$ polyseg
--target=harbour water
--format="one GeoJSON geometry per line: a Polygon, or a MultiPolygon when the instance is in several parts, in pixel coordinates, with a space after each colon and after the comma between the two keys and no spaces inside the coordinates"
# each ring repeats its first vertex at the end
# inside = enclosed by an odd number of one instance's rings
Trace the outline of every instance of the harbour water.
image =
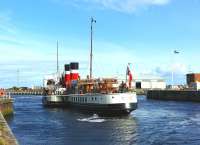
{"type": "Polygon", "coordinates": [[[100,117],[94,114],[83,114],[79,112],[67,109],[44,108],[41,101],[42,97],[40,96],[14,96],[15,100],[14,107],[15,112],[13,117],[8,118],[8,122],[13,132],[21,145],[88,145],[128,145],[126,144],[135,145],[185,145],[200,144],[200,103],[185,102],[163,101],[147,100],[145,96],[138,96],[138,109],[126,117],[100,117]]]}

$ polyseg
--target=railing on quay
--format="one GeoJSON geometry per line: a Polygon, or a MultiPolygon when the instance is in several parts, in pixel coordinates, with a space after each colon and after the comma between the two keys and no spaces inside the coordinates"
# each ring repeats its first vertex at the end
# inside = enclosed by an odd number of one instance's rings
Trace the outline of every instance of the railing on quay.
{"type": "Polygon", "coordinates": [[[11,95],[43,95],[43,91],[6,91],[11,95]]]}

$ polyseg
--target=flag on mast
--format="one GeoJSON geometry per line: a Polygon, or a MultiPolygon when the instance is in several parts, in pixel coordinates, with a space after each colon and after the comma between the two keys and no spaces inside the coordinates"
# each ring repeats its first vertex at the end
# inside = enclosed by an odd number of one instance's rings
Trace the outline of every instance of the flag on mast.
{"type": "Polygon", "coordinates": [[[126,75],[128,78],[128,85],[130,89],[131,87],[131,83],[133,79],[132,74],[130,70],[130,63],[128,63],[127,68],[126,75]]]}

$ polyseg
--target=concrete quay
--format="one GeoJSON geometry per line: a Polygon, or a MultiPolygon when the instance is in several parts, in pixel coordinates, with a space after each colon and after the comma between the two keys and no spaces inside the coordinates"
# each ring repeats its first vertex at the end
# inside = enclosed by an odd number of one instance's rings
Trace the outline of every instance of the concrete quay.
{"type": "Polygon", "coordinates": [[[200,102],[200,91],[190,90],[149,90],[147,93],[147,99],[164,100],[181,101],[187,101],[196,102],[200,102]]]}
{"type": "Polygon", "coordinates": [[[4,120],[4,116],[5,116],[9,115],[13,113],[13,101],[11,97],[9,96],[2,96],[4,97],[0,97],[0,145],[18,145],[18,143],[16,139],[8,125],[5,119],[4,120]]]}

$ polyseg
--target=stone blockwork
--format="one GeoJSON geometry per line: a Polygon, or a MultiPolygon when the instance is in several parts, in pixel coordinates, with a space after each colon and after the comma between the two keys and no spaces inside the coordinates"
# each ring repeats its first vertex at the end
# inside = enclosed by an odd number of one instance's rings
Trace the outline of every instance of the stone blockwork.
{"type": "Polygon", "coordinates": [[[18,143],[16,139],[8,125],[1,112],[0,114],[0,145],[18,145],[18,143]]]}
{"type": "Polygon", "coordinates": [[[3,115],[4,116],[9,115],[13,113],[13,100],[11,99],[2,99],[1,97],[0,102],[0,110],[3,115]]]}

